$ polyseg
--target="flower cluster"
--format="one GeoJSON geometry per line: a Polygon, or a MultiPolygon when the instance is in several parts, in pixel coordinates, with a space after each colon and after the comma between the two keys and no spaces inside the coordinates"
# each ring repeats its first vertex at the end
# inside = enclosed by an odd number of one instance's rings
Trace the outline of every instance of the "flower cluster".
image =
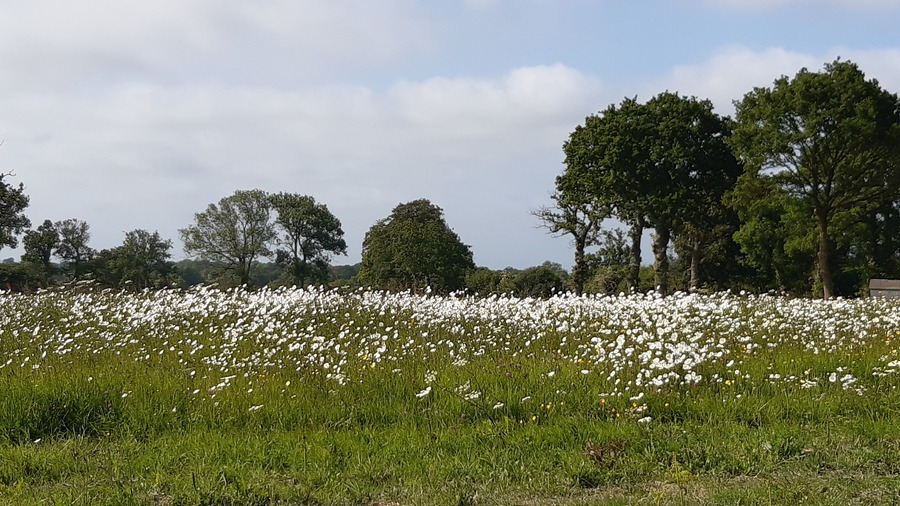
{"type": "MultiPolygon", "coordinates": [[[[39,374],[43,369],[110,356],[122,361],[151,364],[168,361],[204,381],[202,389],[191,387],[191,396],[203,391],[211,398],[233,387],[234,379],[273,371],[322,380],[335,388],[362,380],[375,370],[399,374],[414,367],[419,399],[440,391],[498,410],[518,399],[490,397],[464,380],[454,385],[442,384],[444,371],[455,370],[457,379],[489,360],[526,361],[543,365],[541,376],[557,392],[573,381],[594,382],[606,389],[599,397],[640,400],[644,394],[689,389],[706,384],[728,389],[747,382],[788,383],[803,389],[836,388],[865,392],[863,380],[894,379],[900,370],[900,357],[891,341],[900,337],[900,304],[879,299],[821,301],[770,296],[686,295],[558,296],[547,300],[498,296],[479,298],[456,295],[445,297],[364,290],[341,292],[318,289],[236,290],[224,291],[203,287],[185,291],[160,291],[135,294],[105,291],[79,293],[48,291],[33,295],[0,294],[0,374],[39,374]],[[785,350],[821,359],[821,367],[800,369],[790,363],[771,362],[762,371],[757,365],[785,350]],[[854,355],[875,345],[889,349],[874,366],[854,362],[854,355]]],[[[633,418],[650,421],[637,410],[633,418]]]]}

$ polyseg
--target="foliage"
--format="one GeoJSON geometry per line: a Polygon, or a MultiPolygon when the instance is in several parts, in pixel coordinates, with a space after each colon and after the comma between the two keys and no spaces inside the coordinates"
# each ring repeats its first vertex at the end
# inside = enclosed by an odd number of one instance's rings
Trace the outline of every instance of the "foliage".
{"type": "Polygon", "coordinates": [[[708,240],[699,233],[719,220],[710,204],[721,198],[740,169],[724,141],[729,134],[728,122],[714,113],[710,101],[682,97],[678,94],[666,92],[655,96],[645,104],[638,103],[636,99],[626,99],[618,106],[612,105],[600,113],[589,117],[573,131],[563,148],[566,155],[566,171],[563,178],[571,186],[582,189],[592,200],[612,207],[623,220],[640,223],[644,221],[655,230],[654,252],[656,259],[657,286],[664,294],[667,290],[668,247],[672,234],[692,234],[692,242],[699,245],[708,240]]]}
{"type": "Polygon", "coordinates": [[[359,276],[360,281],[376,287],[394,289],[411,289],[420,290],[428,287],[439,292],[450,292],[464,287],[466,273],[475,267],[471,250],[445,222],[442,209],[424,198],[396,206],[390,216],[375,223],[367,233],[363,243],[362,264],[359,276]]]}
{"type": "MultiPolygon", "coordinates": [[[[558,264],[549,261],[539,266],[531,267],[518,272],[515,276],[510,278],[512,289],[508,292],[517,297],[541,297],[546,298],[564,292],[569,277],[563,268],[558,264]]],[[[501,282],[501,289],[506,284],[501,282]]]]}
{"type": "Polygon", "coordinates": [[[9,263],[5,262],[0,265],[0,290],[6,290],[16,292],[31,292],[47,284],[45,276],[31,265],[22,263],[9,263]]]}
{"type": "Polygon", "coordinates": [[[501,284],[504,278],[504,274],[500,271],[496,271],[485,267],[478,267],[466,273],[465,282],[467,292],[474,295],[480,295],[484,296],[501,293],[501,284]]]}
{"type": "Polygon", "coordinates": [[[634,286],[629,278],[631,269],[630,248],[624,232],[620,229],[602,230],[598,249],[587,257],[590,268],[590,277],[585,286],[586,292],[611,294],[626,292],[631,288],[638,290],[640,286],[634,286]]]}
{"type": "Polygon", "coordinates": [[[803,202],[815,218],[818,237],[817,268],[825,299],[836,295],[833,276],[834,235],[844,231],[832,229],[841,214],[848,213],[863,220],[868,211],[900,200],[900,98],[881,88],[877,81],[865,79],[863,72],[853,63],[836,60],[820,72],[811,72],[803,68],[791,79],[784,77],[777,79],[772,88],[756,88],[737,103],[737,125],[732,143],[745,165],[749,177],[769,178],[788,195],[803,202]]]}
{"type": "Polygon", "coordinates": [[[3,180],[12,174],[6,173],[0,173],[0,250],[5,246],[15,248],[18,244],[17,236],[30,226],[30,221],[25,215],[23,211],[29,204],[29,198],[24,192],[24,186],[21,182],[17,188],[3,180]]]}
{"type": "Polygon", "coordinates": [[[250,274],[251,286],[264,287],[270,287],[281,286],[286,276],[284,267],[275,262],[262,262],[258,261],[253,263],[250,274]]]}
{"type": "Polygon", "coordinates": [[[590,270],[586,257],[586,249],[599,243],[602,221],[611,215],[610,205],[588,191],[585,182],[574,177],[567,172],[556,179],[557,190],[552,197],[555,203],[552,208],[542,207],[533,213],[553,235],[571,235],[575,251],[575,264],[573,268],[572,279],[576,293],[582,292],[590,270]]]}
{"type": "Polygon", "coordinates": [[[742,260],[753,272],[752,278],[755,285],[763,290],[773,290],[802,295],[812,294],[812,283],[810,279],[815,261],[815,238],[810,233],[815,227],[811,212],[800,200],[793,198],[770,178],[759,178],[752,174],[742,174],[734,191],[725,196],[727,204],[737,211],[741,224],[733,236],[742,253],[742,260]]]}
{"type": "Polygon", "coordinates": [[[101,251],[98,257],[98,263],[102,265],[94,268],[100,272],[99,277],[104,284],[117,287],[126,286],[139,290],[150,288],[158,288],[170,285],[172,281],[173,265],[170,261],[172,244],[171,240],[163,240],[157,231],[151,233],[142,229],[137,229],[126,233],[123,244],[110,250],[101,251]]]}
{"type": "Polygon", "coordinates": [[[72,218],[55,222],[54,226],[59,238],[55,251],[55,255],[62,259],[66,268],[70,270],[75,279],[79,279],[83,276],[85,264],[91,260],[96,252],[88,245],[91,236],[88,222],[72,218]]]}
{"type": "MultiPolygon", "coordinates": [[[[194,225],[179,230],[186,254],[221,265],[224,275],[232,274],[240,284],[246,285],[250,283],[251,266],[258,257],[271,255],[269,246],[276,236],[276,232],[270,218],[271,204],[268,195],[259,189],[247,191],[237,191],[232,195],[221,199],[218,204],[210,204],[205,211],[196,213],[194,225]]],[[[218,278],[228,284],[227,276],[218,278]]]]}
{"type": "Polygon", "coordinates": [[[175,274],[179,279],[180,283],[188,287],[213,282],[215,278],[217,269],[216,264],[208,260],[194,259],[183,259],[173,264],[173,270],[175,274]]]}
{"type": "Polygon", "coordinates": [[[283,266],[291,284],[322,283],[327,282],[329,277],[328,265],[332,254],[346,254],[347,248],[340,222],[328,209],[326,205],[318,203],[311,196],[285,193],[270,195],[272,206],[277,213],[275,223],[281,234],[277,242],[283,247],[276,251],[276,263],[283,266]]]}
{"type": "Polygon", "coordinates": [[[335,282],[348,282],[354,279],[358,274],[361,267],[361,263],[350,265],[335,265],[330,268],[330,281],[335,282]]]}
{"type": "Polygon", "coordinates": [[[46,220],[35,230],[30,230],[26,231],[23,240],[25,252],[22,257],[23,262],[38,266],[48,276],[52,271],[52,265],[51,261],[53,254],[57,247],[60,239],[59,231],[50,220],[46,220]]]}

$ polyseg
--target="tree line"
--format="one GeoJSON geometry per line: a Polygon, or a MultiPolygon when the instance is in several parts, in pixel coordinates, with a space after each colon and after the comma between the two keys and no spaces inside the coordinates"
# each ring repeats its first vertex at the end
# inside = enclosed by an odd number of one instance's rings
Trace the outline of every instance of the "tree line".
{"type": "Polygon", "coordinates": [[[817,73],[802,68],[793,78],[782,76],[770,87],[756,88],[737,101],[735,118],[715,114],[711,102],[666,91],[642,103],[635,97],[607,107],[575,127],[562,147],[566,158],[552,194],[552,205],[532,211],[550,233],[571,238],[575,254],[571,273],[552,262],[522,270],[475,268],[472,251],[446,223],[441,208],[424,199],[400,204],[371,227],[364,238],[361,265],[331,267],[332,256],[347,254],[340,220],[310,195],[240,190],[195,214],[193,223],[178,231],[190,261],[171,262],[172,241],[141,229],[126,233],[122,245],[98,252],[89,247],[89,224],[77,219],[46,220],[34,230],[24,212],[30,201],[22,186],[4,181],[11,173],[0,173],[0,247],[16,247],[21,235],[25,252],[18,264],[0,266],[0,283],[10,287],[34,287],[87,278],[106,286],[140,289],[210,282],[226,286],[345,284],[381,288],[547,296],[561,291],[594,292],[746,289],[828,297],[860,294],[872,277],[900,277],[900,99],[869,78],[852,62],[836,60],[817,73]],[[644,230],[652,230],[653,267],[641,266],[644,230]],[[607,227],[610,217],[625,225],[625,230],[607,227]]]}
{"type": "Polygon", "coordinates": [[[565,170],[557,179],[552,205],[534,212],[551,233],[571,236],[575,247],[574,288],[580,292],[597,273],[586,250],[605,237],[600,225],[611,216],[628,225],[630,244],[628,268],[622,273],[629,287],[638,287],[643,229],[653,228],[654,283],[660,292],[668,291],[672,247],[688,276],[688,289],[744,287],[827,297],[860,294],[871,277],[900,277],[900,99],[870,79],[852,62],[836,60],[817,73],[802,68],[793,78],[781,77],[768,88],[756,88],[737,101],[735,119],[714,114],[711,102],[666,91],[643,103],[629,98],[585,119],[564,144],[565,170]]]}

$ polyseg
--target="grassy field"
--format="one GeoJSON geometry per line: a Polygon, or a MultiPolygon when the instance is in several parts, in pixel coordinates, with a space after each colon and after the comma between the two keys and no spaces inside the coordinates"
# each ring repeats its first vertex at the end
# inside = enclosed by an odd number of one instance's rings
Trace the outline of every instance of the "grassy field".
{"type": "Polygon", "coordinates": [[[562,297],[545,300],[424,296],[375,292],[196,290],[133,294],[88,290],[0,296],[0,504],[181,505],[355,504],[366,505],[446,504],[450,505],[711,504],[898,504],[900,494],[900,303],[880,300],[817,301],[745,295],[562,297]]]}

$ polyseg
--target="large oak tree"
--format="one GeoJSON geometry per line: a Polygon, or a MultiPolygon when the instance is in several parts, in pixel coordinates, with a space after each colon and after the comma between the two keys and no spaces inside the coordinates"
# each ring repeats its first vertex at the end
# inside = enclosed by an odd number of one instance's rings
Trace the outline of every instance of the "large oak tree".
{"type": "Polygon", "coordinates": [[[898,153],[900,146],[900,102],[897,95],[884,91],[875,79],[867,80],[861,70],[852,62],[836,60],[817,73],[802,68],[793,78],[781,77],[770,88],[756,88],[737,102],[736,127],[732,142],[749,176],[743,180],[753,188],[752,178],[768,178],[790,196],[801,200],[815,218],[818,238],[817,269],[825,299],[835,296],[833,265],[833,229],[836,217],[861,210],[873,203],[897,202],[900,189],[900,171],[898,153]]]}

